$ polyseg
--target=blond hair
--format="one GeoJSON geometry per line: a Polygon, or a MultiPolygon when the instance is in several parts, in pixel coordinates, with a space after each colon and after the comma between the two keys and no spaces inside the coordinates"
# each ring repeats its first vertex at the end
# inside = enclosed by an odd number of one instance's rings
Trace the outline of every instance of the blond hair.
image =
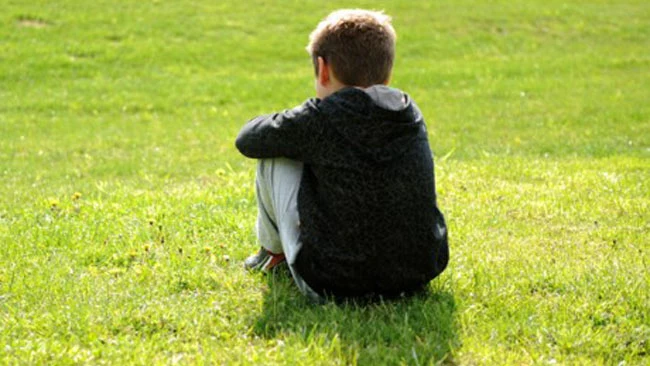
{"type": "Polygon", "coordinates": [[[343,9],[331,13],[322,21],[310,35],[310,39],[307,49],[313,60],[315,72],[318,76],[318,57],[322,57],[332,70],[337,79],[345,85],[366,87],[387,82],[391,74],[395,53],[396,33],[391,24],[391,17],[379,11],[372,11],[357,9],[343,9]]]}

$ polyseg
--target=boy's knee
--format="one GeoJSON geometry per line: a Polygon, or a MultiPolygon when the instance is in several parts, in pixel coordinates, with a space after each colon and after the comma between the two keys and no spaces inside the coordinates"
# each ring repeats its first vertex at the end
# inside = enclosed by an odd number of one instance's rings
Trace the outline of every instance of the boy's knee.
{"type": "Polygon", "coordinates": [[[274,159],[259,159],[257,163],[256,179],[258,183],[271,182],[274,170],[274,159]]]}
{"type": "Polygon", "coordinates": [[[264,177],[265,175],[264,169],[267,164],[267,160],[270,160],[268,159],[258,159],[257,162],[257,167],[256,171],[258,180],[260,177],[264,177]]]}
{"type": "Polygon", "coordinates": [[[293,178],[301,179],[300,178],[302,174],[303,163],[301,162],[285,158],[274,158],[270,159],[259,159],[257,167],[257,177],[264,179],[272,179],[272,177],[279,177],[292,179],[293,178]]]}

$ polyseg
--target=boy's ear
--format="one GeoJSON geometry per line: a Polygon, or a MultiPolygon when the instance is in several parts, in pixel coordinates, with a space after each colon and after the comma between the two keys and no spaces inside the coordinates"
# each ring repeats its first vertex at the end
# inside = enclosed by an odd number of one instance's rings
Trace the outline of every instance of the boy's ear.
{"type": "Polygon", "coordinates": [[[317,59],[318,65],[318,83],[322,85],[326,85],[329,84],[330,80],[330,71],[329,67],[323,58],[319,56],[317,59]]]}

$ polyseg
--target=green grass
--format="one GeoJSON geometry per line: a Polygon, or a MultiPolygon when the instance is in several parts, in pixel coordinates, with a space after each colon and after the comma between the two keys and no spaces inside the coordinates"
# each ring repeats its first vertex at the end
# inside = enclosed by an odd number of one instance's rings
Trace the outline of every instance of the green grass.
{"type": "Polygon", "coordinates": [[[245,2],[191,1],[70,1],[60,2],[0,0],[0,357],[2,364],[211,364],[586,364],[650,364],[650,102],[650,5],[645,1],[493,1],[385,2],[251,1],[245,2]],[[254,162],[241,157],[232,146],[240,125],[256,114],[292,107],[313,95],[312,68],[304,49],[309,32],[324,15],[339,7],[383,8],[393,16],[399,39],[393,85],[410,92],[425,113],[434,150],[439,198],[450,227],[451,263],[445,274],[433,281],[427,295],[384,303],[312,305],[297,292],[286,273],[264,276],[243,271],[242,260],[255,249],[254,162]]]}

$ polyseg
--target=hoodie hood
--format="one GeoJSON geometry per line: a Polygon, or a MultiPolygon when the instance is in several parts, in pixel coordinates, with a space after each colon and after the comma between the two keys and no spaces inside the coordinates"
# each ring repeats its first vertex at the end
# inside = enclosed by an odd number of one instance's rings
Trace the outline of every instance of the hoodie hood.
{"type": "Polygon", "coordinates": [[[378,108],[393,112],[400,112],[408,108],[410,102],[406,94],[397,89],[391,88],[381,85],[377,85],[363,90],[371,99],[378,108]]]}
{"type": "Polygon", "coordinates": [[[424,124],[420,111],[407,94],[400,90],[383,85],[377,85],[364,89],[351,87],[343,89],[322,100],[321,107],[325,117],[350,146],[368,158],[378,162],[389,161],[401,155],[411,146],[410,142],[417,137],[424,124]]]}

